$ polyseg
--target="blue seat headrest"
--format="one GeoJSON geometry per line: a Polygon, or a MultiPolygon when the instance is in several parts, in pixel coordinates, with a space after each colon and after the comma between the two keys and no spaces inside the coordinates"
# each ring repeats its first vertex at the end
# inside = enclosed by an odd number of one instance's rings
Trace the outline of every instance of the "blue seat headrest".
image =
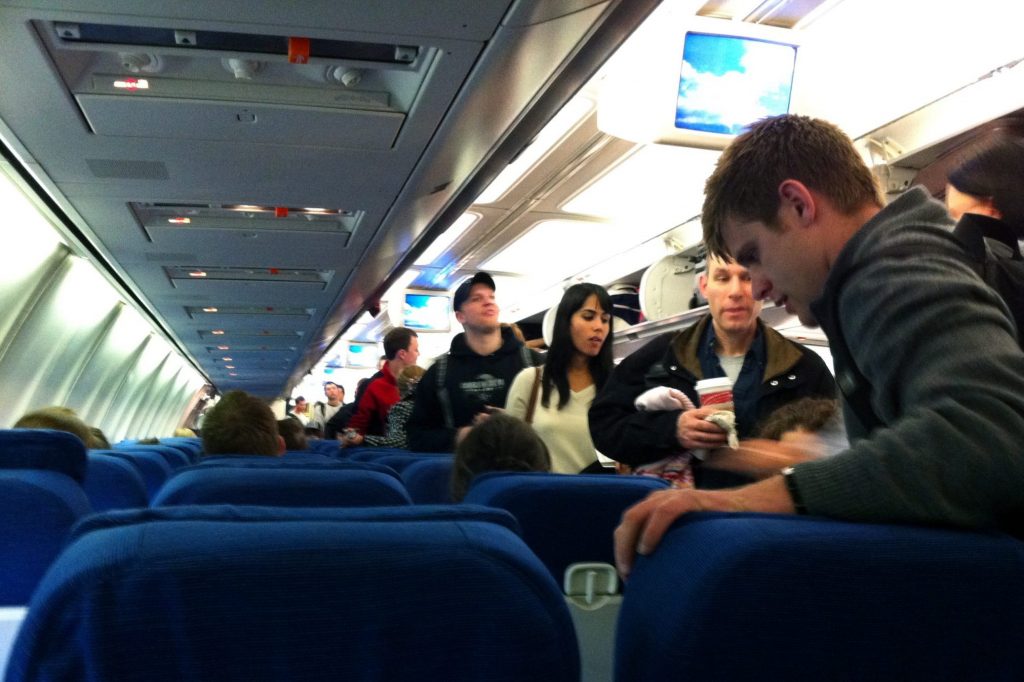
{"type": "Polygon", "coordinates": [[[67,432],[49,429],[18,429],[0,430],[0,469],[27,469],[46,470],[64,474],[80,483],[85,480],[86,466],[86,445],[76,436],[67,432]]]}

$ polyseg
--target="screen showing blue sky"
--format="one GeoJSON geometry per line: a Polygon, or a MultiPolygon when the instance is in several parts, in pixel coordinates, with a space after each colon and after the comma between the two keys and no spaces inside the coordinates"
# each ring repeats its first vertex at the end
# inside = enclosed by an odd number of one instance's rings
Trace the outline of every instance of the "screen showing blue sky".
{"type": "Polygon", "coordinates": [[[403,308],[403,326],[416,330],[427,331],[449,331],[449,297],[444,295],[414,294],[406,293],[403,308]]]}
{"type": "Polygon", "coordinates": [[[676,128],[715,133],[736,134],[760,118],[786,113],[789,107],[796,52],[793,46],[742,37],[695,33],[688,33],[685,40],[679,85],[675,124],[676,128]]]}
{"type": "Polygon", "coordinates": [[[379,357],[377,353],[377,348],[376,344],[368,344],[348,343],[347,362],[347,366],[351,368],[376,368],[379,357]]]}

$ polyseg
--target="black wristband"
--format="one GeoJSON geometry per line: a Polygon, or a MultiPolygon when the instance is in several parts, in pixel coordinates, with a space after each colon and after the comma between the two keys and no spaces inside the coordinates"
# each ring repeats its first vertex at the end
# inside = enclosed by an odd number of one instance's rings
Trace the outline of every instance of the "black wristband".
{"type": "Polygon", "coordinates": [[[807,508],[804,503],[795,479],[792,475],[794,471],[793,467],[786,467],[780,471],[783,478],[787,491],[791,498],[796,514],[803,515],[809,514],[807,508]]]}

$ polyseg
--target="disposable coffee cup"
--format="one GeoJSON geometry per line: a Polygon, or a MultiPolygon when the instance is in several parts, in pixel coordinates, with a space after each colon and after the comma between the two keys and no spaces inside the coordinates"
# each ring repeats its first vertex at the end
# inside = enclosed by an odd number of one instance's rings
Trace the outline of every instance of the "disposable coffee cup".
{"type": "Polygon", "coordinates": [[[734,411],[732,384],[731,380],[727,377],[707,379],[698,381],[695,388],[700,398],[701,407],[712,406],[722,410],[734,411]]]}

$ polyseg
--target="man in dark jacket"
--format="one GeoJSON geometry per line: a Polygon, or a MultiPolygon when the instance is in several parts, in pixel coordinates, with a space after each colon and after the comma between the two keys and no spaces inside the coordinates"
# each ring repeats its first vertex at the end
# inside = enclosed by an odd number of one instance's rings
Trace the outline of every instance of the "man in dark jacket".
{"type": "MultiPolygon", "coordinates": [[[[717,408],[701,407],[692,410],[640,411],[635,406],[636,398],[651,388],[666,386],[684,392],[695,406],[700,404],[694,385],[701,379],[727,376],[732,380],[738,434],[742,439],[755,433],[759,422],[778,407],[802,397],[836,397],[835,382],[821,358],[810,350],[788,340],[758,320],[762,304],[753,298],[749,271],[733,262],[712,257],[699,281],[701,294],[708,300],[709,314],[687,329],[657,338],[622,361],[596,398],[589,413],[590,430],[596,447],[602,454],[634,467],[658,460],[681,450],[709,450],[726,444],[726,432],[704,418],[717,408]]],[[[713,453],[705,463],[695,462],[694,477],[698,487],[706,488],[730,486],[749,481],[735,474],[713,470],[713,453]]]]}
{"type": "Polygon", "coordinates": [[[465,330],[453,339],[449,353],[438,357],[420,381],[412,413],[407,426],[411,450],[427,452],[451,452],[473,426],[485,419],[491,410],[501,408],[505,403],[507,392],[516,374],[526,367],[539,364],[539,358],[516,338],[510,329],[501,327],[498,321],[499,309],[495,299],[495,283],[489,274],[480,271],[458,287],[453,298],[454,315],[465,330]]]}
{"type": "MultiPolygon", "coordinates": [[[[731,256],[751,270],[755,297],[769,298],[798,316],[804,324],[819,324],[836,350],[835,369],[842,392],[850,448],[832,457],[796,464],[761,482],[728,491],[682,490],[655,494],[627,511],[616,533],[616,556],[621,574],[629,574],[635,553],[650,554],[676,518],[694,510],[813,514],[854,521],[922,524],[1000,530],[1024,536],[1024,455],[1024,358],[1005,302],[974,272],[951,232],[952,223],[942,206],[917,187],[884,206],[874,179],[849,138],[831,123],[787,114],[755,123],[726,149],[708,181],[702,219],[709,251],[731,256]]],[[[762,451],[786,454],[786,443],[765,443],[762,451]]]]}

